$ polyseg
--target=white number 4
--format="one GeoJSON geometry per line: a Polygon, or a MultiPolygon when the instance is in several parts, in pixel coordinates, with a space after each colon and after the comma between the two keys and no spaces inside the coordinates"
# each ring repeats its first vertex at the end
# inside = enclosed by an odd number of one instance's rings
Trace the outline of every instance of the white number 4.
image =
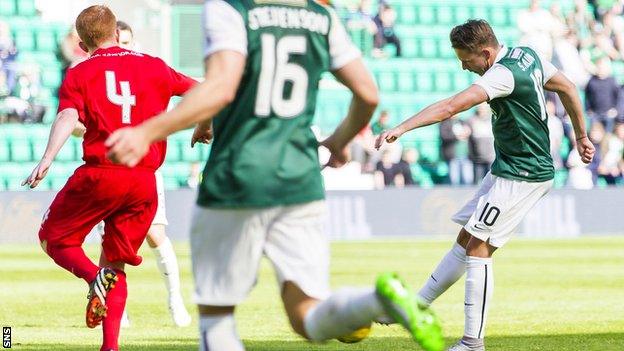
{"type": "Polygon", "coordinates": [[[121,95],[117,94],[117,83],[114,71],[105,71],[106,79],[106,91],[108,100],[114,104],[122,107],[122,124],[131,124],[131,106],[136,106],[136,97],[131,94],[129,81],[120,81],[119,83],[121,90],[121,95]]]}

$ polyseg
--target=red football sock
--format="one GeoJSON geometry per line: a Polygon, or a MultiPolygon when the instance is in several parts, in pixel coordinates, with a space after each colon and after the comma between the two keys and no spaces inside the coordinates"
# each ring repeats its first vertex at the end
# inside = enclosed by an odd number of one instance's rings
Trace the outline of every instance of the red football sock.
{"type": "Polygon", "coordinates": [[[46,250],[49,256],[60,266],[78,277],[83,279],[88,283],[94,280],[97,274],[99,267],[92,262],[86,255],[81,246],[63,247],[48,246],[46,250]]]}
{"type": "Polygon", "coordinates": [[[119,349],[118,342],[121,319],[125,307],[127,296],[127,290],[126,275],[124,271],[115,269],[118,280],[116,283],[114,288],[108,292],[106,298],[107,314],[103,321],[103,343],[100,350],[105,351],[112,350],[116,351],[119,349]]]}

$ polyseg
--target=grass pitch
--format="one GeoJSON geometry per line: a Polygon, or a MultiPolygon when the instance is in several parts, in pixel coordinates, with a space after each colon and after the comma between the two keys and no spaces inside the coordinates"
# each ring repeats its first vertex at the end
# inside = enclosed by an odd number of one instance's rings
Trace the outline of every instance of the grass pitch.
{"type": "MultiPolygon", "coordinates": [[[[624,237],[544,241],[516,239],[494,255],[495,284],[494,297],[489,316],[486,343],[488,350],[515,351],[540,350],[567,351],[624,351],[624,237]]],[[[87,288],[85,283],[57,267],[38,247],[5,245],[0,247],[0,325],[12,327],[13,348],[17,350],[56,350],[71,351],[100,349],[101,329],[90,330],[83,325],[87,288]]],[[[303,341],[291,331],[282,309],[272,270],[264,261],[257,286],[247,301],[238,308],[236,316],[240,335],[249,351],[328,350],[420,350],[400,327],[375,325],[369,338],[358,344],[347,345],[332,341],[325,344],[313,345],[303,341]]],[[[419,288],[451,244],[450,240],[406,241],[343,242],[333,244],[332,285],[338,287],[345,285],[372,285],[378,271],[398,271],[413,288],[419,288]]],[[[121,350],[151,350],[166,351],[197,350],[197,317],[190,328],[177,328],[172,325],[166,306],[166,293],[150,251],[146,249],[142,251],[145,261],[139,268],[128,268],[130,328],[122,329],[121,350]]],[[[463,278],[433,305],[443,322],[447,343],[453,343],[463,333],[463,278]]],[[[191,301],[192,284],[188,245],[176,244],[180,263],[183,289],[188,308],[195,311],[191,301]]],[[[89,247],[90,254],[96,254],[98,247],[89,247]]]]}

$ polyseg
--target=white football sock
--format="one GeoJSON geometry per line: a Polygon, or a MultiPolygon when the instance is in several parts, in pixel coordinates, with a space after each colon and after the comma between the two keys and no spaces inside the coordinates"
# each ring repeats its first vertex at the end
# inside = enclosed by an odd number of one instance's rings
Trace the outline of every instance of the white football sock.
{"type": "Polygon", "coordinates": [[[333,293],[325,301],[320,301],[317,305],[310,309],[304,319],[304,326],[306,333],[310,340],[315,341],[323,341],[347,335],[365,326],[368,326],[374,320],[384,315],[384,310],[373,288],[343,288],[333,293]]]}
{"type": "Polygon", "coordinates": [[[457,281],[466,272],[466,250],[461,246],[456,241],[451,250],[445,255],[418,294],[427,305],[429,305],[457,281]]]}
{"type": "Polygon", "coordinates": [[[489,306],[492,296],[494,283],[492,258],[484,258],[467,256],[467,272],[465,288],[465,327],[464,336],[469,338],[480,339],[484,338],[487,317],[489,306]]]}
{"type": "Polygon", "coordinates": [[[200,315],[199,332],[200,330],[199,345],[199,351],[244,351],[244,347],[237,333],[235,322],[233,314],[224,314],[222,315],[213,315],[215,316],[200,315]]]}
{"type": "Polygon", "coordinates": [[[169,294],[169,297],[181,295],[180,291],[179,270],[175,251],[169,238],[165,237],[164,241],[158,246],[155,248],[151,248],[155,256],[158,268],[165,282],[166,287],[169,294]]]}

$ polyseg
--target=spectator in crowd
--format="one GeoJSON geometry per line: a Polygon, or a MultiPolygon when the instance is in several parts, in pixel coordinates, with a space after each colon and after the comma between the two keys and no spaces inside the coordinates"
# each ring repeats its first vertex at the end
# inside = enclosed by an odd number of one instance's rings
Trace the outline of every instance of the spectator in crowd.
{"type": "Polygon", "coordinates": [[[468,154],[470,160],[473,164],[473,180],[475,184],[481,180],[490,169],[490,167],[495,158],[495,152],[493,144],[494,140],[491,121],[491,111],[488,104],[484,103],[477,107],[475,115],[467,120],[468,127],[470,128],[470,134],[468,140],[469,149],[468,154]]]}
{"type": "Polygon", "coordinates": [[[564,135],[564,129],[563,124],[560,119],[556,116],[556,108],[555,103],[551,100],[546,100],[546,107],[548,119],[547,123],[549,131],[550,147],[550,153],[553,160],[553,164],[555,171],[559,170],[564,168],[564,163],[563,159],[561,155],[561,146],[563,141],[564,135]]]}
{"type": "Polygon", "coordinates": [[[620,90],[619,86],[611,73],[611,62],[608,57],[604,56],[596,61],[597,73],[591,77],[585,89],[585,103],[587,112],[591,119],[592,123],[602,123],[607,133],[612,132],[615,120],[618,114],[617,107],[617,101],[620,90]]]}
{"type": "Polygon", "coordinates": [[[404,186],[411,186],[416,184],[415,177],[423,171],[417,161],[419,156],[417,150],[414,148],[404,148],[401,159],[397,165],[397,173],[400,174],[404,184],[404,186]]]}
{"type": "Polygon", "coordinates": [[[347,6],[348,14],[346,19],[346,25],[347,29],[352,30],[363,30],[371,34],[375,34],[376,30],[376,26],[373,19],[374,17],[372,7],[372,0],[362,0],[358,3],[352,3],[347,6]]]}
{"type": "Polygon", "coordinates": [[[548,10],[540,8],[540,0],[531,0],[529,8],[518,13],[517,22],[518,27],[521,33],[521,37],[519,43],[521,45],[532,47],[544,56],[544,58],[550,61],[552,57],[553,47],[552,34],[556,29],[555,24],[557,23],[553,19],[551,14],[548,10]]]}
{"type": "Polygon", "coordinates": [[[566,185],[572,188],[585,190],[592,189],[594,185],[592,173],[587,164],[583,163],[579,155],[575,152],[571,152],[568,157],[567,166],[569,170],[568,173],[568,177],[566,181],[566,185]]]}
{"type": "Polygon", "coordinates": [[[592,180],[594,185],[598,184],[599,173],[598,169],[602,161],[602,157],[603,151],[602,146],[606,135],[604,127],[601,123],[593,123],[590,128],[588,136],[595,148],[595,152],[594,157],[588,167],[592,174],[592,180]]]}
{"type": "Polygon", "coordinates": [[[17,54],[17,50],[13,42],[9,25],[5,21],[0,21],[0,74],[4,74],[4,83],[8,92],[11,92],[14,88],[17,78],[17,70],[15,61],[17,54]]]}
{"type": "Polygon", "coordinates": [[[575,0],[575,4],[574,9],[567,17],[567,24],[570,29],[571,33],[575,36],[580,40],[587,39],[590,35],[595,23],[595,18],[590,6],[588,4],[587,0],[575,0]]]}
{"type": "Polygon", "coordinates": [[[387,2],[381,2],[379,6],[379,13],[375,16],[374,21],[376,25],[376,32],[374,38],[374,48],[373,55],[380,57],[385,56],[383,49],[386,44],[393,44],[396,49],[396,56],[401,57],[401,44],[400,40],[396,34],[394,26],[397,16],[396,12],[387,2]]]}
{"type": "Polygon", "coordinates": [[[351,160],[357,162],[361,165],[361,173],[370,173],[374,171],[374,166],[371,161],[373,153],[375,155],[374,143],[375,137],[369,124],[357,134],[350,145],[351,160]]]}
{"type": "Polygon", "coordinates": [[[67,34],[63,40],[60,45],[59,50],[58,56],[61,61],[62,65],[63,76],[65,75],[65,71],[69,68],[73,67],[79,63],[85,60],[88,56],[87,52],[86,52],[79,47],[80,39],[76,30],[72,25],[71,30],[67,34]]]}
{"type": "Polygon", "coordinates": [[[389,112],[386,110],[382,110],[376,122],[373,123],[371,127],[373,135],[376,136],[386,129],[389,128],[389,112]]]}
{"type": "Polygon", "coordinates": [[[614,185],[619,183],[623,180],[624,166],[624,162],[623,158],[624,152],[624,123],[618,123],[614,129],[614,133],[610,134],[607,134],[603,143],[603,155],[602,160],[598,168],[599,175],[610,185],[614,185]]]}
{"type": "Polygon", "coordinates": [[[398,170],[397,164],[393,162],[391,152],[388,150],[383,150],[381,158],[376,165],[376,169],[374,174],[375,188],[378,189],[382,189],[390,186],[394,186],[398,183],[402,186],[405,182],[403,176],[398,170]]]}
{"type": "Polygon", "coordinates": [[[458,118],[458,116],[453,117],[445,120],[440,123],[441,151],[442,158],[447,162],[449,170],[449,177],[451,185],[469,185],[473,184],[473,167],[472,163],[468,158],[468,139],[471,133],[469,125],[465,122],[458,118]]]}

